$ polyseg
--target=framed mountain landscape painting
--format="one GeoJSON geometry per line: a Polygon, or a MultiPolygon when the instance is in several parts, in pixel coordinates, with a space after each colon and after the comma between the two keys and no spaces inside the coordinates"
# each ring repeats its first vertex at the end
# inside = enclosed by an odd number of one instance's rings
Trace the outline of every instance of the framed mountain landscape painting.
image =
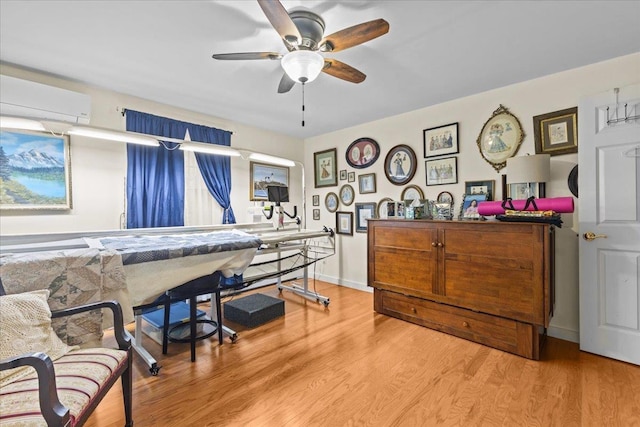
{"type": "Polygon", "coordinates": [[[70,154],[70,146],[68,137],[36,132],[18,131],[0,131],[0,210],[27,210],[32,209],[49,210],[72,209],[71,187],[70,154]]]}

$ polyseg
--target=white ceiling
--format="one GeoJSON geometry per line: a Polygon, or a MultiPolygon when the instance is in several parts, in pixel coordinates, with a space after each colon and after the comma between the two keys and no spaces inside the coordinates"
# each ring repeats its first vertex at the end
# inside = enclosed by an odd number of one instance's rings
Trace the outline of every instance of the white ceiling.
{"type": "Polygon", "coordinates": [[[286,52],[279,35],[270,25],[256,1],[56,1],[0,0],[0,61],[56,75],[127,94],[299,137],[310,137],[519,82],[640,51],[640,1],[341,1],[281,1],[286,9],[305,7],[321,15],[326,23],[325,35],[368,20],[383,18],[391,24],[389,34],[359,46],[329,55],[364,72],[368,78],[361,84],[348,83],[325,74],[305,87],[306,127],[301,126],[301,85],[297,85],[287,94],[276,93],[282,71],[278,61],[215,61],[210,56],[215,53],[270,51],[286,52]]]}

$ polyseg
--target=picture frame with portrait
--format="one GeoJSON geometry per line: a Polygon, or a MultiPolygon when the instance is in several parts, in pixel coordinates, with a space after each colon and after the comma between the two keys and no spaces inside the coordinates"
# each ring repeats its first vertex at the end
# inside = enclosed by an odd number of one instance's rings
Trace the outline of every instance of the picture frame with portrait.
{"type": "Polygon", "coordinates": [[[312,198],[312,205],[315,206],[320,206],[320,202],[319,195],[313,195],[312,198]]]}
{"type": "Polygon", "coordinates": [[[478,211],[478,204],[483,201],[487,201],[487,194],[463,194],[462,201],[460,208],[459,219],[473,219],[477,220],[482,218],[478,211]]]}
{"type": "Polygon", "coordinates": [[[533,117],[535,149],[536,154],[548,154],[551,156],[575,153],[578,152],[577,106],[533,117]]]}
{"type": "Polygon", "coordinates": [[[340,182],[341,181],[347,180],[347,170],[340,170],[339,175],[340,182]]]}
{"type": "Polygon", "coordinates": [[[320,209],[313,209],[313,220],[320,220],[320,209]]]}
{"type": "Polygon", "coordinates": [[[516,154],[524,139],[525,134],[518,118],[509,111],[509,109],[500,104],[489,119],[485,123],[476,141],[479,150],[482,157],[498,172],[506,166],[506,160],[516,154]]]}
{"type": "Polygon", "coordinates": [[[417,169],[417,159],[415,153],[411,147],[402,144],[394,147],[390,150],[385,159],[385,175],[390,182],[395,185],[403,185],[411,181],[417,169]]]}
{"type": "Polygon", "coordinates": [[[346,182],[352,183],[350,182],[355,182],[355,172],[349,172],[348,175],[348,181],[346,182]]]}
{"type": "Polygon", "coordinates": [[[458,137],[458,122],[423,130],[424,158],[450,154],[454,154],[459,152],[458,137]]]}
{"type": "Polygon", "coordinates": [[[353,235],[353,213],[351,212],[338,211],[336,214],[336,234],[349,235],[353,235]]]}
{"type": "Polygon", "coordinates": [[[357,139],[348,146],[345,156],[347,162],[351,167],[359,169],[366,168],[374,164],[377,160],[380,154],[380,147],[378,143],[371,138],[365,138],[367,137],[357,139]]]}
{"type": "Polygon", "coordinates": [[[336,163],[337,150],[334,148],[314,153],[314,183],[316,188],[334,186],[338,186],[337,161],[336,163]]]}

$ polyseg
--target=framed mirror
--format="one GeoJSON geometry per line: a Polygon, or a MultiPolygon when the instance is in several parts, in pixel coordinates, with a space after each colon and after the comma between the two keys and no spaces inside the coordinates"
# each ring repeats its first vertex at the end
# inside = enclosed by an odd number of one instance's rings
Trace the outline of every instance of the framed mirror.
{"type": "Polygon", "coordinates": [[[498,172],[506,166],[506,160],[516,154],[524,139],[525,135],[520,122],[517,117],[510,112],[505,106],[501,105],[493,113],[491,117],[486,121],[477,139],[477,145],[482,157],[498,172]]]}

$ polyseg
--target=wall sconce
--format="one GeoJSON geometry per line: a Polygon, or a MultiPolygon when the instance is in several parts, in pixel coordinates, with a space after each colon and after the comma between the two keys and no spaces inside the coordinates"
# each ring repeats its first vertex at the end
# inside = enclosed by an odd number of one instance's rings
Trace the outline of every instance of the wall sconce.
{"type": "MultiPolygon", "coordinates": [[[[525,194],[526,192],[526,198],[533,196],[540,198],[546,197],[545,184],[550,178],[550,154],[539,154],[535,155],[528,155],[508,158],[506,162],[507,170],[507,184],[526,184],[525,194]],[[536,195],[534,184],[538,184],[538,194],[536,195]]],[[[512,196],[515,193],[511,192],[512,196]]]]}

